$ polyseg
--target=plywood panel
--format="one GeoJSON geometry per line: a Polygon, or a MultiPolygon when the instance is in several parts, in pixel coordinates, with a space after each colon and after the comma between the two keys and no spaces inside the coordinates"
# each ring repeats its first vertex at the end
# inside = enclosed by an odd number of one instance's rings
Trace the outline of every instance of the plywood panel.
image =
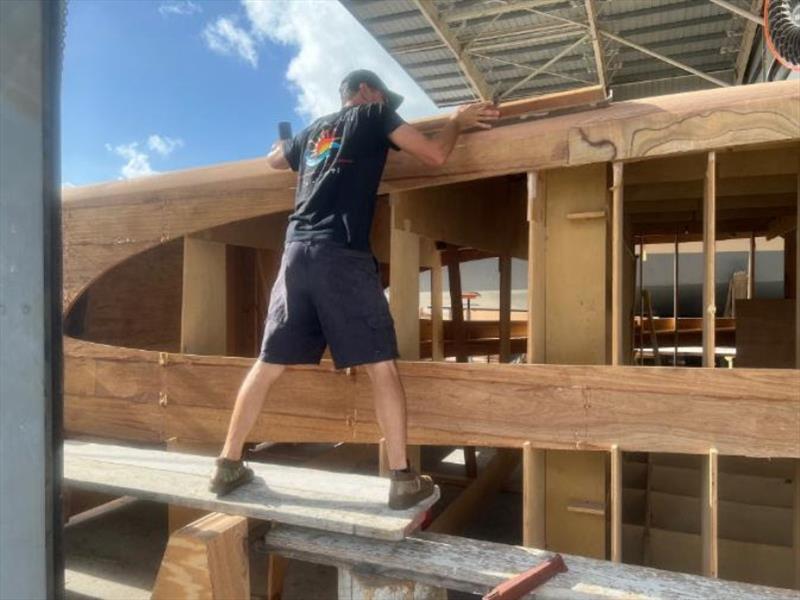
{"type": "Polygon", "coordinates": [[[795,310],[795,299],[753,299],[751,300],[736,300],[736,358],[734,363],[736,367],[763,368],[793,368],[795,361],[794,350],[795,310]]]}
{"type": "Polygon", "coordinates": [[[607,261],[606,254],[607,228],[605,220],[569,220],[566,215],[577,212],[602,211],[606,209],[608,184],[606,166],[601,164],[569,169],[554,170],[547,173],[547,196],[546,301],[546,351],[548,363],[571,364],[602,364],[606,362],[607,318],[607,261]]]}

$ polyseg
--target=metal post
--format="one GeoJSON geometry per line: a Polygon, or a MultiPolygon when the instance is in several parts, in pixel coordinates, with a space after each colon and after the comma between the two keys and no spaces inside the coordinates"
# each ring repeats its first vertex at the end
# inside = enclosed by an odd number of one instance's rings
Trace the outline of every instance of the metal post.
{"type": "Polygon", "coordinates": [[[0,333],[0,505],[0,598],[28,599],[63,598],[63,568],[61,556],[61,514],[60,491],[61,469],[61,248],[58,117],[63,4],[59,1],[2,0],[0,4],[0,333]]]}

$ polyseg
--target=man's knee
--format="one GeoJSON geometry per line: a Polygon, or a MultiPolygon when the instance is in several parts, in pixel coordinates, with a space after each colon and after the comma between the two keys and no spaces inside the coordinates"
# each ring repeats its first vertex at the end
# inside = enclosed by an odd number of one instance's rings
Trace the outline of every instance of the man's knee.
{"type": "Polygon", "coordinates": [[[399,374],[394,360],[389,360],[363,365],[372,380],[384,380],[388,378],[392,379],[399,378],[399,374]]]}
{"type": "Polygon", "coordinates": [[[252,367],[251,372],[254,379],[260,384],[268,384],[277,380],[284,371],[286,367],[283,365],[272,363],[268,363],[258,359],[252,367]]]}

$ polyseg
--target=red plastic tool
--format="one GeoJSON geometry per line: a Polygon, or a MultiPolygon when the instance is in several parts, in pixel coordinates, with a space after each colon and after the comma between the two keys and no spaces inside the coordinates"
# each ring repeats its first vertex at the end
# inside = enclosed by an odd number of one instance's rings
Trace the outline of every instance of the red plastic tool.
{"type": "Polygon", "coordinates": [[[483,600],[517,600],[534,590],[558,574],[568,570],[560,554],[556,554],[545,562],[502,583],[483,596],[483,600]]]}

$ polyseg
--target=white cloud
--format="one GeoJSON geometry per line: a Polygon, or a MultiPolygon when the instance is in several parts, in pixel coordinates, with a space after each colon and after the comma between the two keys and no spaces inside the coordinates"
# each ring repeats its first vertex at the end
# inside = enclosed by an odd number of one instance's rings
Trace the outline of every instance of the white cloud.
{"type": "Polygon", "coordinates": [[[255,38],[298,47],[297,52],[291,61],[286,76],[298,93],[297,111],[309,119],[338,110],[340,106],[338,87],[345,73],[357,68],[366,68],[375,71],[390,88],[406,97],[400,112],[407,118],[419,117],[437,112],[435,105],[401,67],[339,2],[320,2],[301,0],[276,1],[242,0],[255,38]]]}
{"type": "Polygon", "coordinates": [[[63,181],[61,187],[62,189],[73,188],[77,186],[73,183],[69,181],[63,181]]]}
{"type": "Polygon", "coordinates": [[[148,137],[147,144],[149,149],[156,152],[162,156],[167,156],[172,153],[175,149],[183,146],[184,144],[183,140],[178,138],[172,138],[165,136],[161,136],[157,134],[153,134],[148,137]]]}
{"type": "Polygon", "coordinates": [[[203,32],[203,37],[207,45],[211,50],[224,55],[237,55],[255,68],[258,63],[258,56],[254,40],[248,32],[237,25],[235,17],[229,16],[227,17],[219,17],[215,22],[207,24],[203,32]]]}
{"type": "Polygon", "coordinates": [[[173,0],[160,3],[158,10],[162,16],[175,15],[179,15],[184,16],[202,12],[202,8],[196,3],[189,0],[173,0]]]}
{"type": "Polygon", "coordinates": [[[106,150],[113,152],[127,161],[125,165],[122,166],[120,179],[130,179],[140,177],[153,175],[158,172],[151,168],[149,156],[138,149],[138,142],[130,142],[132,143],[119,145],[112,147],[109,143],[105,144],[106,150]]]}

